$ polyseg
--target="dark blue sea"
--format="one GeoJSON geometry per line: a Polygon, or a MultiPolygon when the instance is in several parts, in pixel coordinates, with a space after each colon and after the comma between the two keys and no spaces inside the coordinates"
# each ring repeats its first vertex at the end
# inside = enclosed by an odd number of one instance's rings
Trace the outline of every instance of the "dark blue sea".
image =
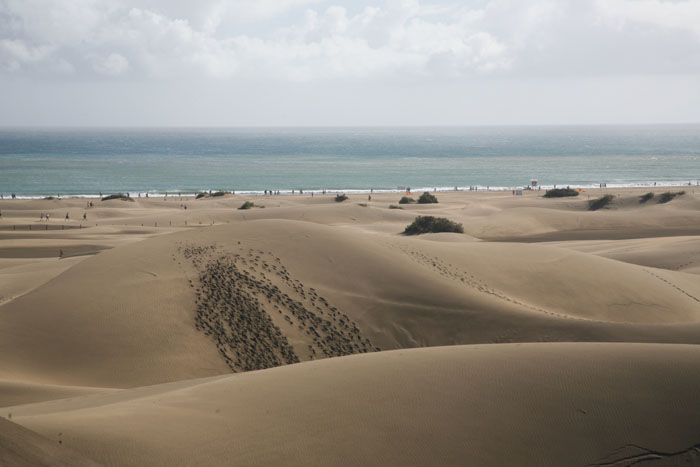
{"type": "Polygon", "coordinates": [[[609,186],[628,186],[696,184],[700,178],[700,125],[649,125],[645,126],[553,126],[401,128],[223,128],[73,129],[13,128],[0,129],[0,192],[25,197],[54,195],[95,196],[100,192],[161,193],[192,193],[204,190],[221,190],[254,193],[269,189],[289,192],[293,189],[359,192],[374,190],[400,191],[406,187],[444,190],[473,186],[506,189],[528,185],[533,178],[542,186],[563,185],[590,187],[605,183],[609,186]]]}

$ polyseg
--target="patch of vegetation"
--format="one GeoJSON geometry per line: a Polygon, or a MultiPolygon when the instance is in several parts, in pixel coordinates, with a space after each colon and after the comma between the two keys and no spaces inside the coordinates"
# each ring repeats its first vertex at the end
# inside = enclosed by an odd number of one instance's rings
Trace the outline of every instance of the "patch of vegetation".
{"type": "Polygon", "coordinates": [[[680,196],[685,194],[685,191],[673,192],[668,191],[670,192],[661,193],[658,203],[663,204],[669,202],[675,198],[676,196],[680,196]]]}
{"type": "Polygon", "coordinates": [[[208,196],[208,194],[204,192],[199,192],[195,197],[195,199],[200,199],[208,196]]]}
{"type": "Polygon", "coordinates": [[[242,210],[246,210],[255,207],[254,203],[249,201],[246,201],[237,209],[242,210]]]}
{"type": "Polygon", "coordinates": [[[563,188],[559,189],[555,189],[547,190],[543,197],[547,198],[571,197],[579,196],[579,192],[576,190],[568,188],[563,188]]]}
{"type": "Polygon", "coordinates": [[[213,193],[209,196],[216,197],[220,197],[225,195],[227,193],[223,191],[218,191],[213,193]]]}
{"type": "Polygon", "coordinates": [[[51,196],[47,196],[42,199],[47,200],[52,200],[56,199],[55,197],[51,196]]]}
{"type": "Polygon", "coordinates": [[[654,197],[654,193],[653,192],[649,192],[641,196],[640,197],[640,203],[645,203],[650,200],[654,197]]]}
{"type": "Polygon", "coordinates": [[[335,198],[335,201],[338,202],[342,202],[348,199],[350,199],[344,194],[337,194],[335,198]]]}
{"type": "Polygon", "coordinates": [[[102,201],[106,201],[110,200],[119,199],[123,201],[129,201],[133,202],[135,200],[129,196],[125,195],[121,193],[117,193],[119,194],[114,194],[106,196],[101,198],[102,201]]]}
{"type": "Polygon", "coordinates": [[[391,204],[393,205],[389,205],[388,209],[403,209],[402,207],[395,205],[391,204]]]}
{"type": "Polygon", "coordinates": [[[589,210],[594,211],[602,208],[608,205],[613,201],[615,197],[609,194],[607,194],[597,199],[589,201],[589,210]]]}
{"type": "Polygon", "coordinates": [[[420,204],[431,204],[438,203],[438,198],[433,195],[427,192],[425,192],[419,197],[418,202],[420,204]]]}
{"type": "Polygon", "coordinates": [[[407,196],[403,196],[399,201],[399,204],[411,204],[417,202],[412,198],[407,196]]]}
{"type": "Polygon", "coordinates": [[[368,204],[366,203],[359,203],[358,205],[362,207],[368,207],[368,204]]]}
{"type": "Polygon", "coordinates": [[[409,235],[413,235],[429,233],[449,232],[462,233],[464,232],[462,224],[459,224],[445,218],[441,218],[430,216],[417,216],[413,222],[404,229],[404,234],[409,235]]]}

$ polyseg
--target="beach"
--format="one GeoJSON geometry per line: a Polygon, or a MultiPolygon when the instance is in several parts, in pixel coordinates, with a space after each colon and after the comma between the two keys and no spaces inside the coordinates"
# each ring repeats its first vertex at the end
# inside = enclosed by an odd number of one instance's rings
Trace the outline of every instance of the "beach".
{"type": "Polygon", "coordinates": [[[656,466],[698,461],[700,355],[700,190],[692,186],[673,188],[592,188],[567,198],[544,198],[545,191],[437,191],[438,204],[398,204],[404,193],[354,194],[340,203],[330,194],[134,198],[130,199],[3,199],[0,209],[0,463],[11,465],[538,465],[627,465],[654,460],[656,466]],[[417,216],[444,217],[462,225],[464,233],[401,234],[417,216]],[[611,194],[605,207],[591,211],[589,201],[611,194]]]}

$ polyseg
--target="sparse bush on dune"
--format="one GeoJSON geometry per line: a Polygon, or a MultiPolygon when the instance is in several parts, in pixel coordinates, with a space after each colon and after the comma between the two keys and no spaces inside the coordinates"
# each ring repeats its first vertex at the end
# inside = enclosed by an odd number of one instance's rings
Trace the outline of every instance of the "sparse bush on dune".
{"type": "Polygon", "coordinates": [[[42,199],[47,200],[52,200],[56,199],[55,197],[51,196],[47,196],[42,199]]]}
{"type": "Polygon", "coordinates": [[[366,203],[359,203],[358,205],[362,207],[368,207],[368,204],[366,203]]]}
{"type": "Polygon", "coordinates": [[[335,201],[338,202],[342,202],[348,199],[350,199],[344,194],[337,194],[335,198],[335,201]]]}
{"type": "Polygon", "coordinates": [[[555,189],[547,190],[543,197],[547,198],[570,197],[578,196],[580,193],[576,190],[568,188],[563,188],[559,189],[555,189]]]}
{"type": "Polygon", "coordinates": [[[389,205],[388,209],[403,209],[402,207],[395,205],[391,204],[393,205],[389,205]]]}
{"type": "Polygon", "coordinates": [[[645,203],[650,200],[654,197],[654,193],[653,192],[649,192],[641,196],[640,197],[640,203],[645,203]]]}
{"type": "Polygon", "coordinates": [[[438,201],[437,197],[427,192],[424,192],[419,198],[417,202],[420,204],[433,204],[438,203],[438,201]]]}
{"type": "Polygon", "coordinates": [[[130,197],[121,193],[117,193],[119,194],[114,194],[106,196],[101,198],[102,201],[105,201],[119,199],[123,201],[129,201],[134,202],[133,198],[130,197]]]}
{"type": "Polygon", "coordinates": [[[668,191],[670,192],[661,193],[658,203],[663,204],[669,202],[675,198],[676,196],[680,196],[685,194],[685,191],[673,192],[668,191]]]}
{"type": "Polygon", "coordinates": [[[457,223],[445,218],[441,218],[430,216],[417,216],[413,222],[404,229],[404,234],[409,235],[413,235],[429,233],[451,232],[458,233],[462,233],[464,232],[462,224],[457,223]]]}
{"type": "Polygon", "coordinates": [[[597,199],[589,201],[589,210],[594,211],[602,208],[610,204],[614,199],[614,195],[607,194],[597,199]]]}
{"type": "Polygon", "coordinates": [[[255,207],[255,205],[254,203],[249,201],[245,201],[238,209],[241,210],[246,210],[255,207]]]}
{"type": "Polygon", "coordinates": [[[207,193],[203,192],[199,192],[195,197],[195,199],[199,199],[203,198],[207,196],[207,193]]]}
{"type": "Polygon", "coordinates": [[[399,204],[411,204],[417,202],[412,198],[407,196],[403,196],[399,201],[399,204]]]}
{"type": "Polygon", "coordinates": [[[209,196],[216,197],[224,196],[227,193],[223,191],[218,191],[213,193],[209,196]]]}

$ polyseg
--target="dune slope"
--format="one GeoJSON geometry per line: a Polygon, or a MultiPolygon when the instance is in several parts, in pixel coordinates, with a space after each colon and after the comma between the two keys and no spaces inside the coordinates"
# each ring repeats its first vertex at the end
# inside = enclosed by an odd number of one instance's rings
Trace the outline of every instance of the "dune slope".
{"type": "Polygon", "coordinates": [[[133,463],[219,465],[226,463],[241,465],[507,465],[568,466],[600,465],[630,455],[656,454],[654,459],[679,460],[682,455],[699,457],[693,448],[700,442],[697,389],[700,382],[700,348],[696,346],[645,344],[563,344],[550,343],[458,346],[385,352],[318,361],[204,380],[195,380],[116,393],[13,407],[13,420],[53,440],[61,431],[64,444],[104,463],[118,465],[133,463]]]}

